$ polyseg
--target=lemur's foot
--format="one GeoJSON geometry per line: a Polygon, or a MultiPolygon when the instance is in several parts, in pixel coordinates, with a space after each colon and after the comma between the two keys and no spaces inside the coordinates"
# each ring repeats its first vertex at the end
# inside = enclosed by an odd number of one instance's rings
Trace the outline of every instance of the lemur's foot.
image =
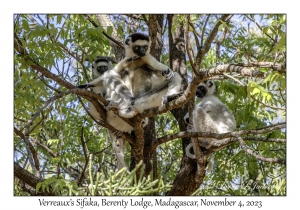
{"type": "Polygon", "coordinates": [[[183,95],[183,91],[180,91],[180,92],[170,95],[166,95],[162,97],[162,104],[165,104],[169,102],[178,98],[183,95]]]}

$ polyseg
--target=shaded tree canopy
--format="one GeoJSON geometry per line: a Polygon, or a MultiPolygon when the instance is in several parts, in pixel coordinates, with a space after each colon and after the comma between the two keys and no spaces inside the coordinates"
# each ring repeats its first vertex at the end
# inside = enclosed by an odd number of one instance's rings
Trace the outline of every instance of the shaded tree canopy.
{"type": "Polygon", "coordinates": [[[21,195],[271,195],[286,195],[286,14],[194,14],[190,15],[130,14],[97,15],[93,14],[36,15],[32,14],[14,14],[14,195],[21,195]],[[116,131],[107,121],[105,117],[101,121],[93,120],[86,105],[89,100],[105,116],[105,107],[108,103],[103,97],[88,90],[75,88],[79,85],[92,81],[91,62],[99,56],[108,57],[116,65],[124,56],[123,39],[134,32],[145,33],[151,37],[151,55],[181,75],[183,79],[182,89],[183,95],[163,107],[157,107],[146,110],[131,119],[124,119],[134,128],[135,134],[122,132],[121,137],[127,141],[125,161],[130,167],[130,171],[123,169],[117,173],[115,158],[107,130],[116,131]],[[234,114],[237,125],[236,131],[223,134],[189,132],[183,118],[199,102],[195,97],[195,92],[198,85],[208,79],[214,80],[218,87],[218,97],[234,114]],[[185,147],[197,137],[214,138],[212,144],[214,148],[225,147],[214,154],[214,168],[209,174],[205,170],[206,162],[211,151],[196,150],[196,161],[185,156],[185,147]],[[150,118],[148,126],[143,129],[138,124],[144,116],[150,118]]]}

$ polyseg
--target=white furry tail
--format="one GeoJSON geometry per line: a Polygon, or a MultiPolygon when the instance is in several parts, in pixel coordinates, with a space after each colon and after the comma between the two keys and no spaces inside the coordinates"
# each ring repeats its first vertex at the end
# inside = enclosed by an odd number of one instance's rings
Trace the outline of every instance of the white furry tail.
{"type": "Polygon", "coordinates": [[[124,155],[125,149],[125,141],[121,138],[117,138],[111,131],[107,129],[111,139],[113,148],[117,161],[117,169],[120,170],[125,167],[126,169],[127,167],[124,159],[125,153],[124,155]]]}
{"type": "MultiPolygon", "coordinates": [[[[209,161],[206,168],[206,170],[209,174],[212,170],[214,165],[214,154],[211,154],[209,158],[209,161]]],[[[189,158],[193,159],[196,159],[196,156],[190,152],[191,147],[193,147],[193,143],[191,143],[186,147],[185,152],[186,150],[186,154],[189,158]]]]}
{"type": "Polygon", "coordinates": [[[196,159],[195,155],[190,152],[190,148],[193,147],[193,143],[190,143],[186,148],[186,150],[185,148],[186,154],[187,156],[192,159],[196,159]]]}

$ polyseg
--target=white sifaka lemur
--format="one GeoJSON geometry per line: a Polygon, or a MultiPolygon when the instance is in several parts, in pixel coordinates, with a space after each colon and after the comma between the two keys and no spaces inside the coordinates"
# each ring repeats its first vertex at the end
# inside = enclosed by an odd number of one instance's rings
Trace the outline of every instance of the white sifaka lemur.
{"type": "MultiPolygon", "coordinates": [[[[196,96],[201,99],[193,111],[192,116],[193,116],[192,121],[193,125],[191,131],[196,132],[226,133],[234,131],[236,128],[236,124],[235,119],[233,115],[229,109],[220,101],[216,95],[217,93],[217,89],[213,81],[208,80],[198,85],[196,92],[196,96]]],[[[198,139],[206,140],[206,142],[202,144],[198,144],[206,149],[210,149],[211,145],[209,139],[207,138],[198,137],[198,139]]],[[[191,142],[186,148],[186,153],[189,158],[195,159],[195,155],[190,152],[191,147],[194,145],[191,142]]],[[[213,166],[213,156],[211,156],[207,171],[210,172],[213,166]]],[[[189,113],[187,113],[184,118],[187,123],[189,123],[189,113]]],[[[213,149],[213,151],[217,151],[223,148],[216,148],[218,149],[213,149]]]]}
{"type": "MultiPolygon", "coordinates": [[[[93,73],[93,77],[96,78],[92,83],[77,86],[80,88],[91,88],[96,93],[101,94],[105,98],[116,103],[121,107],[124,106],[128,107],[128,103],[131,103],[131,94],[126,86],[117,73],[111,70],[113,68],[112,63],[108,60],[104,58],[100,58],[92,62],[94,63],[92,65],[93,73]]],[[[116,155],[117,161],[117,168],[120,169],[127,166],[126,165],[124,160],[125,140],[119,138],[117,133],[112,133],[109,129],[108,131],[111,138],[114,151],[116,155]]],[[[133,130],[132,126],[127,123],[111,110],[107,111],[107,120],[109,124],[118,130],[124,132],[129,132],[133,130]]],[[[97,120],[102,120],[101,116],[91,102],[88,102],[89,109],[92,116],[97,120]]],[[[147,125],[148,118],[144,118],[142,122],[143,126],[147,125]]]]}
{"type": "Polygon", "coordinates": [[[150,53],[150,48],[151,42],[149,36],[139,33],[135,33],[128,36],[124,42],[125,52],[125,58],[115,66],[113,70],[121,76],[121,78],[129,89],[134,99],[134,105],[125,110],[120,113],[120,116],[130,118],[138,113],[142,113],[146,109],[159,106],[168,102],[176,98],[181,95],[180,91],[182,79],[178,73],[171,70],[168,66],[161,63],[154,58],[150,53]]]}

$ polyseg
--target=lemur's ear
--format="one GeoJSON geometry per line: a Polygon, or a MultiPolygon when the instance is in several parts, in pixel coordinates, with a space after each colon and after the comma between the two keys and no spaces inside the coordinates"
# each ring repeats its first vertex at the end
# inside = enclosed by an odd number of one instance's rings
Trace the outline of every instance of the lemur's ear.
{"type": "Polygon", "coordinates": [[[131,38],[127,38],[125,41],[125,44],[128,45],[129,45],[130,39],[131,38]]]}

